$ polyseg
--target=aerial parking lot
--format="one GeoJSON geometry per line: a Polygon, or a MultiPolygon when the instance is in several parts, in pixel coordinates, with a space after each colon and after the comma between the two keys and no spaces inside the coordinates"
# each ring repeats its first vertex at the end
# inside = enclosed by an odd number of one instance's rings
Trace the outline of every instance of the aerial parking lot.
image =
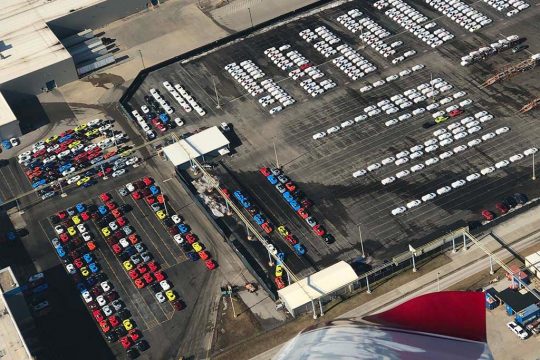
{"type": "Polygon", "coordinates": [[[530,25],[538,10],[525,8],[508,16],[485,3],[475,3],[469,12],[477,23],[465,22],[437,12],[433,2],[418,2],[409,6],[400,2],[370,4],[361,5],[355,2],[328,8],[258,32],[196,58],[169,65],[149,74],[128,103],[131,109],[140,109],[152,89],[167,95],[163,81],[189,88],[208,113],[204,118],[186,113],[178,106],[175,114],[187,118],[186,125],[196,127],[227,122],[241,141],[235,156],[224,161],[229,173],[256,199],[257,205],[280,225],[292,221],[295,235],[305,244],[313,270],[338,259],[351,260],[362,254],[361,241],[367,253],[380,260],[405,250],[409,243],[425,242],[453,227],[469,223],[474,226],[502,215],[511,208],[539,195],[530,180],[537,128],[532,125],[533,117],[517,112],[538,90],[537,82],[525,74],[490,87],[481,85],[496,70],[529,57],[540,49],[534,41],[536,25],[530,25]],[[281,202],[280,195],[259,172],[260,167],[276,167],[276,160],[283,171],[302,191],[302,196],[313,200],[316,218],[336,240],[328,245],[281,202]],[[470,52],[499,40],[506,47],[470,66],[460,66],[461,58],[470,52]],[[512,51],[512,47],[526,42],[528,51],[512,51]],[[418,23],[425,29],[406,30],[411,21],[418,23]],[[397,16],[402,8],[410,19],[397,16]]]}

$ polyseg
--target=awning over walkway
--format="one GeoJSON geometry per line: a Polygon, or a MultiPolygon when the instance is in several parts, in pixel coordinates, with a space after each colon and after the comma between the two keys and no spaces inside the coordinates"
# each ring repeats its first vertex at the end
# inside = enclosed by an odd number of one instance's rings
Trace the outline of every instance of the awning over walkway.
{"type": "Polygon", "coordinates": [[[163,148],[164,153],[174,166],[178,166],[186,163],[190,161],[190,159],[194,159],[217,150],[222,149],[229,145],[229,141],[223,134],[217,126],[215,126],[202,131],[185,139],[179,141],[163,148]]]}
{"type": "Polygon", "coordinates": [[[350,283],[358,278],[352,267],[344,261],[341,261],[325,269],[311,275],[278,291],[278,294],[285,307],[291,312],[313,300],[316,300],[327,294],[331,293],[340,288],[350,283]]]}

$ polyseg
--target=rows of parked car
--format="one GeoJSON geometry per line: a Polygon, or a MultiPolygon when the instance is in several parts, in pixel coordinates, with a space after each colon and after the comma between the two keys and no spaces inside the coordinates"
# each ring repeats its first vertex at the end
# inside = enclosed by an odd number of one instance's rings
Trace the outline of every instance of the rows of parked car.
{"type": "Polygon", "coordinates": [[[529,4],[521,0],[482,0],[491,6],[498,11],[502,12],[506,12],[506,16],[509,17],[513,16],[526,9],[530,7],[529,4]]]}
{"type": "MultiPolygon", "coordinates": [[[[25,169],[25,173],[34,188],[38,188],[68,176],[76,171],[101,163],[106,164],[108,159],[127,150],[128,146],[120,146],[129,140],[128,136],[123,132],[113,130],[111,120],[96,119],[67,130],[58,135],[54,135],[44,140],[34,143],[31,150],[26,151],[18,155],[18,161],[25,169]],[[116,150],[108,151],[104,150],[115,146],[116,150]],[[99,137],[105,138],[96,142],[99,137]]],[[[91,171],[75,180],[64,179],[64,184],[75,183],[79,186],[91,186],[94,182],[91,178],[96,172],[91,171]]],[[[119,168],[113,170],[113,166],[104,165],[113,176],[120,176],[126,171],[119,168]]],[[[52,193],[42,194],[47,198],[56,194],[52,193]]]]}
{"type": "Polygon", "coordinates": [[[245,60],[237,64],[236,62],[230,63],[225,66],[225,70],[228,71],[231,76],[252,96],[256,96],[264,91],[260,84],[256,81],[265,76],[264,72],[251,60],[245,60]]]}
{"type": "Polygon", "coordinates": [[[479,49],[469,52],[469,54],[462,57],[460,65],[467,66],[479,61],[485,59],[490,56],[494,55],[511,47],[517,43],[520,39],[518,35],[511,35],[503,38],[486,46],[480,47],[479,49]]]}
{"type": "Polygon", "coordinates": [[[49,301],[49,285],[43,271],[30,276],[25,284],[21,286],[22,291],[26,301],[31,306],[29,306],[32,311],[33,316],[37,317],[41,317],[49,314],[52,309],[51,303],[49,301]]]}
{"type": "MultiPolygon", "coordinates": [[[[166,89],[175,99],[181,106],[183,110],[189,113],[193,108],[200,117],[206,115],[206,112],[191,94],[180,84],[171,85],[167,80],[162,83],[166,89]]],[[[152,94],[152,89],[150,89],[150,93],[152,94]]]]}
{"type": "MultiPolygon", "coordinates": [[[[471,182],[473,182],[486,175],[494,172],[499,169],[505,168],[512,163],[522,160],[527,156],[531,155],[537,152],[538,148],[530,148],[521,153],[516,154],[497,162],[492,166],[487,167],[477,172],[473,173],[462,179],[457,180],[448,185],[439,188],[434,192],[429,193],[422,196],[421,199],[417,199],[409,202],[404,206],[397,207],[391,211],[392,215],[398,215],[403,213],[410,209],[414,208],[425,202],[431,201],[437,197],[448,193],[453,190],[460,188],[471,182]]],[[[483,214],[487,220],[491,220],[494,218],[489,219],[483,214]]],[[[500,211],[505,210],[501,208],[500,211]]],[[[504,211],[507,212],[508,208],[504,211]]]]}
{"type": "Polygon", "coordinates": [[[395,81],[399,78],[403,78],[413,73],[421,70],[425,68],[425,64],[416,64],[409,68],[406,68],[400,71],[399,73],[390,75],[383,79],[379,79],[374,81],[370,84],[364,86],[359,89],[361,93],[368,92],[374,88],[379,87],[389,82],[395,81]]]}
{"type": "Polygon", "coordinates": [[[431,22],[425,23],[430,19],[404,1],[402,0],[380,0],[373,4],[376,8],[381,10],[388,7],[385,13],[389,17],[412,34],[433,48],[437,47],[454,38],[454,35],[447,30],[441,27],[437,28],[437,22],[431,22]]]}
{"type": "MultiPolygon", "coordinates": [[[[67,272],[75,283],[78,290],[84,302],[98,324],[107,341],[111,343],[119,341],[127,352],[128,357],[133,358],[137,357],[140,351],[146,351],[149,347],[148,343],[142,339],[142,334],[136,327],[135,321],[131,318],[131,314],[115,290],[113,284],[102,270],[95,253],[97,245],[87,223],[91,219],[100,219],[101,213],[96,206],[79,203],[74,206],[61,211],[54,215],[50,219],[54,226],[56,237],[51,240],[52,244],[63,263],[67,272]]],[[[118,208],[119,212],[124,211],[118,208]]]]}
{"type": "MultiPolygon", "coordinates": [[[[469,116],[448,125],[446,129],[443,128],[433,131],[433,138],[428,139],[422,144],[416,144],[408,150],[403,150],[378,162],[369,165],[364,169],[357,170],[353,173],[353,177],[359,177],[379,169],[383,166],[393,163],[398,166],[408,163],[410,160],[414,160],[433,152],[454,142],[454,140],[459,140],[475,133],[481,130],[480,121],[475,119],[483,118],[487,112],[481,111],[472,116],[469,116]]],[[[440,160],[444,160],[458,153],[510,131],[510,127],[501,127],[492,132],[487,133],[476,139],[469,141],[466,145],[462,144],[451,150],[446,151],[437,156],[426,160],[424,164],[418,164],[414,166],[409,170],[402,170],[395,175],[384,179],[380,182],[384,185],[392,183],[398,178],[403,178],[411,173],[420,171],[426,166],[434,165],[440,160]]],[[[490,115],[489,119],[494,118],[490,115]]]]}
{"type": "MultiPolygon", "coordinates": [[[[309,208],[314,204],[307,198],[305,198],[303,194],[294,182],[290,179],[278,168],[273,168],[263,167],[258,170],[267,180],[282,196],[282,198],[297,215],[302,219],[306,221],[306,223],[314,233],[322,238],[326,244],[330,244],[335,241],[333,236],[327,232],[323,225],[319,223],[317,219],[309,213],[309,208]]],[[[280,230],[278,227],[278,231],[291,245],[295,246],[294,242],[294,237],[290,238],[288,236],[288,230],[284,227],[280,230]]]]}
{"type": "Polygon", "coordinates": [[[459,0],[450,1],[444,0],[423,0],[430,6],[439,11],[462,27],[471,32],[477,31],[481,28],[490,24],[492,20],[484,14],[467,4],[459,0]]]}
{"type": "MultiPolygon", "coordinates": [[[[117,191],[123,196],[130,196],[137,201],[144,199],[144,201],[151,209],[157,217],[167,229],[168,233],[172,236],[174,241],[182,248],[188,258],[193,261],[197,261],[199,258],[203,260],[207,269],[212,270],[216,268],[217,264],[212,258],[211,254],[206,250],[204,245],[192,231],[188,224],[185,223],[181,215],[173,213],[173,209],[167,202],[166,196],[162,194],[160,189],[149,176],[142,179],[125,185],[117,191]]],[[[174,301],[168,296],[169,301],[174,301]]],[[[156,292],[156,299],[158,295],[156,292]]]]}
{"type": "Polygon", "coordinates": [[[376,66],[371,63],[350,46],[341,42],[340,38],[332,32],[325,26],[320,26],[312,30],[307,28],[298,34],[307,41],[311,42],[315,40],[320,40],[312,43],[314,48],[325,57],[335,56],[339,51],[340,55],[331,61],[352,80],[356,80],[376,70],[376,66]]]}
{"type": "MultiPolygon", "coordinates": [[[[500,216],[508,213],[511,209],[515,209],[518,205],[523,205],[527,203],[528,199],[526,195],[522,193],[516,193],[507,197],[502,201],[496,203],[495,206],[500,216]]],[[[485,220],[490,221],[494,220],[497,216],[497,214],[487,209],[482,209],[481,214],[485,220]]]]}

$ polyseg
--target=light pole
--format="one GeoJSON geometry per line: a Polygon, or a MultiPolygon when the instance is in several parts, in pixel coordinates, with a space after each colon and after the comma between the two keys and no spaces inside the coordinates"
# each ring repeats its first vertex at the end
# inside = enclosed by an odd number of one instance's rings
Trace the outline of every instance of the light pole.
{"type": "Polygon", "coordinates": [[[365,260],[365,252],[364,250],[363,241],[361,229],[361,224],[359,224],[357,225],[358,229],[360,242],[362,254],[362,256],[365,260]]]}
{"type": "Polygon", "coordinates": [[[415,255],[416,251],[409,243],[409,251],[411,252],[412,256],[412,262],[413,268],[413,272],[416,272],[417,270],[415,264],[415,255]]]}
{"type": "Polygon", "coordinates": [[[275,156],[276,164],[276,168],[279,168],[279,163],[277,153],[275,141],[273,139],[273,145],[275,156]]]}
{"type": "Polygon", "coordinates": [[[215,92],[216,100],[217,103],[216,108],[219,109],[221,108],[219,100],[219,95],[217,90],[216,81],[215,83],[215,78],[216,77],[212,76],[213,83],[215,92]]]}
{"type": "Polygon", "coordinates": [[[438,271],[437,274],[437,291],[440,292],[440,281],[439,277],[440,273],[438,271]]]}
{"type": "Polygon", "coordinates": [[[532,158],[532,167],[533,171],[532,180],[536,180],[535,171],[535,154],[533,151],[532,158]]]}
{"type": "Polygon", "coordinates": [[[251,27],[253,28],[254,25],[253,24],[252,16],[250,7],[248,7],[249,17],[250,17],[251,27]]]}
{"type": "Polygon", "coordinates": [[[143,58],[142,51],[139,49],[138,51],[140,55],[141,60],[143,68],[144,70],[145,68],[145,64],[143,58]]]}

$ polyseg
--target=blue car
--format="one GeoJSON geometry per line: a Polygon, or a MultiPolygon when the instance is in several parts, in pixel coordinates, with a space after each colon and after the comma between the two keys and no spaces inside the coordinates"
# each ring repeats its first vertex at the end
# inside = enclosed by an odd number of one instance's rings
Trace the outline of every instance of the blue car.
{"type": "Polygon", "coordinates": [[[261,214],[256,214],[253,218],[255,222],[259,225],[262,225],[265,221],[265,220],[261,214]]]}
{"type": "Polygon", "coordinates": [[[242,191],[238,190],[233,193],[233,194],[236,198],[237,200],[241,202],[241,201],[245,199],[245,196],[240,192],[242,191]]]}
{"type": "Polygon", "coordinates": [[[68,140],[72,139],[72,135],[70,134],[68,135],[67,135],[58,139],[58,143],[62,143],[68,140]]]}
{"type": "Polygon", "coordinates": [[[243,207],[247,209],[250,207],[251,207],[251,203],[248,201],[244,199],[245,200],[240,201],[243,207]]]}
{"type": "Polygon", "coordinates": [[[298,243],[293,246],[295,253],[300,256],[305,254],[305,248],[299,243],[298,243]]]}
{"type": "Polygon", "coordinates": [[[32,186],[34,189],[46,184],[46,179],[41,179],[37,181],[32,184],[32,186]]]}
{"type": "Polygon", "coordinates": [[[150,192],[151,190],[152,195],[157,195],[161,192],[160,191],[159,187],[158,187],[154,185],[153,185],[149,187],[150,192]]]}
{"type": "Polygon", "coordinates": [[[289,202],[289,204],[293,209],[294,211],[298,211],[301,207],[301,205],[295,200],[293,200],[289,202]]]}
{"type": "Polygon", "coordinates": [[[61,246],[60,246],[56,248],[56,251],[58,255],[60,258],[64,258],[66,255],[64,248],[61,246]]]}
{"type": "Polygon", "coordinates": [[[96,263],[90,263],[88,266],[88,267],[92,273],[96,273],[100,271],[99,265],[96,263]]]}
{"type": "Polygon", "coordinates": [[[165,123],[169,121],[169,116],[167,114],[163,113],[162,112],[159,116],[160,120],[161,120],[165,123]]]}
{"type": "Polygon", "coordinates": [[[286,191],[282,194],[285,199],[289,202],[293,200],[294,200],[294,196],[288,191],[286,191]]]}
{"type": "Polygon", "coordinates": [[[87,188],[95,184],[96,182],[96,181],[92,179],[82,185],[84,187],[82,188],[87,188]]]}
{"type": "Polygon", "coordinates": [[[108,213],[108,208],[104,205],[100,205],[98,208],[99,213],[102,215],[104,215],[108,213]]]}
{"type": "Polygon", "coordinates": [[[190,230],[188,226],[184,224],[180,224],[177,226],[181,234],[185,234],[189,232],[189,230],[190,230]]]}
{"type": "Polygon", "coordinates": [[[76,210],[80,213],[84,212],[86,209],[86,205],[83,203],[80,203],[76,204],[76,210]]]}
{"type": "Polygon", "coordinates": [[[132,256],[138,253],[136,249],[132,246],[131,245],[129,246],[123,251],[131,257],[132,256]]]}
{"type": "Polygon", "coordinates": [[[86,282],[89,288],[93,287],[97,282],[96,278],[92,276],[89,276],[86,280],[86,282]]]}
{"type": "Polygon", "coordinates": [[[273,175],[269,175],[267,178],[267,179],[272,185],[276,185],[278,183],[278,179],[273,175]]]}
{"type": "Polygon", "coordinates": [[[281,252],[280,251],[277,255],[277,256],[279,260],[277,261],[276,262],[277,265],[281,265],[282,264],[284,260],[285,254],[281,252]]]}
{"type": "Polygon", "coordinates": [[[93,262],[93,258],[91,254],[89,253],[85,253],[83,256],[84,261],[88,264],[93,262]]]}
{"type": "Polygon", "coordinates": [[[3,140],[2,143],[2,145],[6,150],[11,149],[12,145],[10,141],[8,140],[3,140]]]}
{"type": "Polygon", "coordinates": [[[65,164],[64,164],[59,167],[59,171],[60,173],[64,171],[68,170],[72,167],[71,163],[67,163],[65,164]]]}
{"type": "Polygon", "coordinates": [[[186,253],[187,257],[192,261],[197,261],[199,259],[199,255],[195,252],[191,251],[186,253]]]}
{"type": "Polygon", "coordinates": [[[15,231],[8,231],[6,235],[6,236],[9,241],[13,241],[17,239],[17,235],[15,231]]]}
{"type": "Polygon", "coordinates": [[[77,289],[82,293],[87,290],[86,286],[87,285],[82,282],[80,282],[76,284],[77,289]]]}
{"type": "Polygon", "coordinates": [[[47,282],[36,287],[32,290],[32,293],[35,294],[43,292],[47,290],[48,289],[48,285],[47,282]]]}

